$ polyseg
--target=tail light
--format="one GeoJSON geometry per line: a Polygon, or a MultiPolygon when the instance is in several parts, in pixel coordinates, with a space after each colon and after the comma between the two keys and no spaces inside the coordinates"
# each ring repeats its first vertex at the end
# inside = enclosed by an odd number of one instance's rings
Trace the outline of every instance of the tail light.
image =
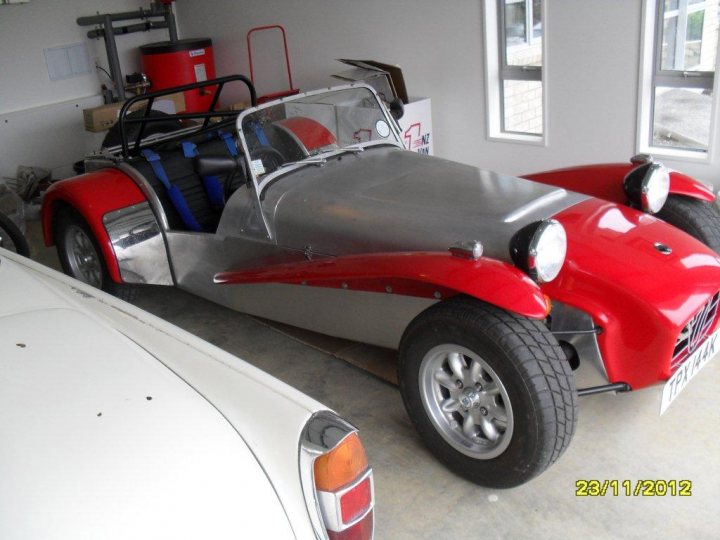
{"type": "Polygon", "coordinates": [[[374,490],[372,469],[369,467],[365,450],[355,428],[331,412],[321,412],[313,416],[305,427],[301,443],[300,464],[303,488],[311,519],[318,535],[333,540],[371,540],[374,530],[374,490]]]}

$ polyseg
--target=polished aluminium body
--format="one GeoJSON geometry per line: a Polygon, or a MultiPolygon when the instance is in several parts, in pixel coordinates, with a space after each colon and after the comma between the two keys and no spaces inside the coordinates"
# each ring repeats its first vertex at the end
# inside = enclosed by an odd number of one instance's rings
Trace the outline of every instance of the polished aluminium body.
{"type": "Polygon", "coordinates": [[[460,239],[483,237],[486,254],[508,261],[507,244],[513,232],[529,222],[544,218],[585,198],[584,196],[433,158],[424,157],[392,147],[381,147],[343,157],[342,161],[330,162],[321,169],[305,167],[271,185],[261,205],[270,227],[266,236],[261,228],[237,222],[238,218],[250,218],[256,210],[250,189],[240,188],[228,202],[215,235],[180,232],[166,232],[178,286],[231,308],[301,327],[349,339],[396,348],[408,323],[435,301],[406,296],[374,294],[360,291],[308,288],[279,284],[232,285],[219,288],[212,280],[217,272],[342,255],[414,250],[445,251],[460,239]],[[453,195],[436,177],[437,169],[453,165],[453,195]],[[338,313],[337,305],[354,304],[355,309],[338,313]]]}
{"type": "MultiPolygon", "coordinates": [[[[507,245],[513,233],[528,223],[544,219],[587,198],[586,196],[445,160],[405,151],[395,129],[380,145],[367,145],[363,151],[343,153],[319,166],[298,164],[258,178],[253,174],[252,183],[235,191],[225,206],[216,233],[208,234],[169,230],[161,217],[157,224],[166,240],[175,283],[181,288],[240,311],[340,337],[396,348],[408,323],[437,300],[409,296],[373,294],[361,291],[308,288],[279,284],[234,285],[219,287],[212,280],[218,272],[353,254],[424,250],[443,252],[458,241],[481,238],[486,255],[510,263],[507,245]],[[337,306],[350,302],[356,308],[337,313],[337,306]]],[[[138,252],[134,257],[117,256],[121,272],[133,276],[128,282],[166,284],[165,253],[149,241],[137,236],[131,243],[138,252]],[[153,277],[150,271],[142,275],[133,268],[142,259],[159,277],[153,277]]],[[[152,192],[143,177],[128,164],[121,165],[141,187],[143,193],[152,192]]],[[[242,125],[247,113],[238,117],[238,133],[243,133],[242,125]]],[[[323,95],[327,91],[316,91],[305,96],[323,95]]],[[[163,209],[150,198],[154,210],[163,209]]],[[[395,126],[386,112],[386,123],[395,126]]]]}

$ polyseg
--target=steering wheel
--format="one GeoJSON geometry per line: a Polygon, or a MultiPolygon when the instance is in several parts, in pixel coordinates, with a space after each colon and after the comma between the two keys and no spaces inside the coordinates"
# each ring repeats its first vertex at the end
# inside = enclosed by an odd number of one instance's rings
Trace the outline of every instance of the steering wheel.
{"type": "Polygon", "coordinates": [[[261,159],[267,173],[273,172],[275,170],[281,165],[287,161],[288,161],[280,151],[270,146],[259,146],[252,150],[250,153],[251,160],[261,159]]]}

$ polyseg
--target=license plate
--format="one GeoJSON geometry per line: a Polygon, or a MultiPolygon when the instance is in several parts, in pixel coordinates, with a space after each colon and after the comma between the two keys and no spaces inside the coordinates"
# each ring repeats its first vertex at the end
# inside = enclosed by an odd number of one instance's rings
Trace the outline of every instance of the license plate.
{"type": "Polygon", "coordinates": [[[668,381],[664,385],[660,410],[661,416],[690,381],[708,362],[720,349],[720,330],[718,330],[707,339],[700,348],[691,355],[678,369],[668,381]]]}

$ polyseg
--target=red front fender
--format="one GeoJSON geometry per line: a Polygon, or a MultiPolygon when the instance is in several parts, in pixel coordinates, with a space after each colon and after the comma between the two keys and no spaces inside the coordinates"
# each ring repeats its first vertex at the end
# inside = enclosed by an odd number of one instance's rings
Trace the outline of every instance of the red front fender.
{"type": "Polygon", "coordinates": [[[566,228],[568,241],[566,261],[557,279],[542,285],[542,290],[551,298],[588,313],[603,330],[597,339],[610,382],[626,382],[636,389],[668,379],[672,374],[672,361],[677,340],[687,323],[720,289],[720,257],[703,244],[679,230],[654,217],[620,205],[591,198],[553,216],[566,228]],[[654,245],[660,242],[672,248],[670,253],[660,252],[654,245]]]}
{"type": "Polygon", "coordinates": [[[110,240],[102,222],[103,216],[109,212],[139,203],[147,200],[133,180],[117,169],[109,168],[85,174],[55,183],[48,190],[43,198],[42,219],[44,241],[47,246],[54,245],[53,230],[53,222],[56,211],[64,204],[73,208],[85,219],[94,235],[104,257],[111,279],[118,283],[122,283],[117,263],[110,240]]]}
{"type": "Polygon", "coordinates": [[[548,304],[538,285],[518,269],[508,264],[492,259],[467,260],[442,252],[399,252],[348,256],[274,265],[269,267],[219,273],[215,277],[215,282],[221,284],[243,284],[278,283],[343,289],[431,298],[445,298],[458,294],[466,294],[504,309],[532,318],[544,319],[548,312],[548,304]]]}
{"type": "MultiPolygon", "coordinates": [[[[623,187],[623,180],[626,174],[637,165],[629,163],[617,163],[613,164],[597,164],[573,167],[523,175],[526,179],[562,188],[620,204],[627,204],[628,200],[623,187]]],[[[712,190],[700,182],[682,173],[675,171],[670,171],[670,193],[710,202],[715,201],[715,196],[712,190]]]]}

